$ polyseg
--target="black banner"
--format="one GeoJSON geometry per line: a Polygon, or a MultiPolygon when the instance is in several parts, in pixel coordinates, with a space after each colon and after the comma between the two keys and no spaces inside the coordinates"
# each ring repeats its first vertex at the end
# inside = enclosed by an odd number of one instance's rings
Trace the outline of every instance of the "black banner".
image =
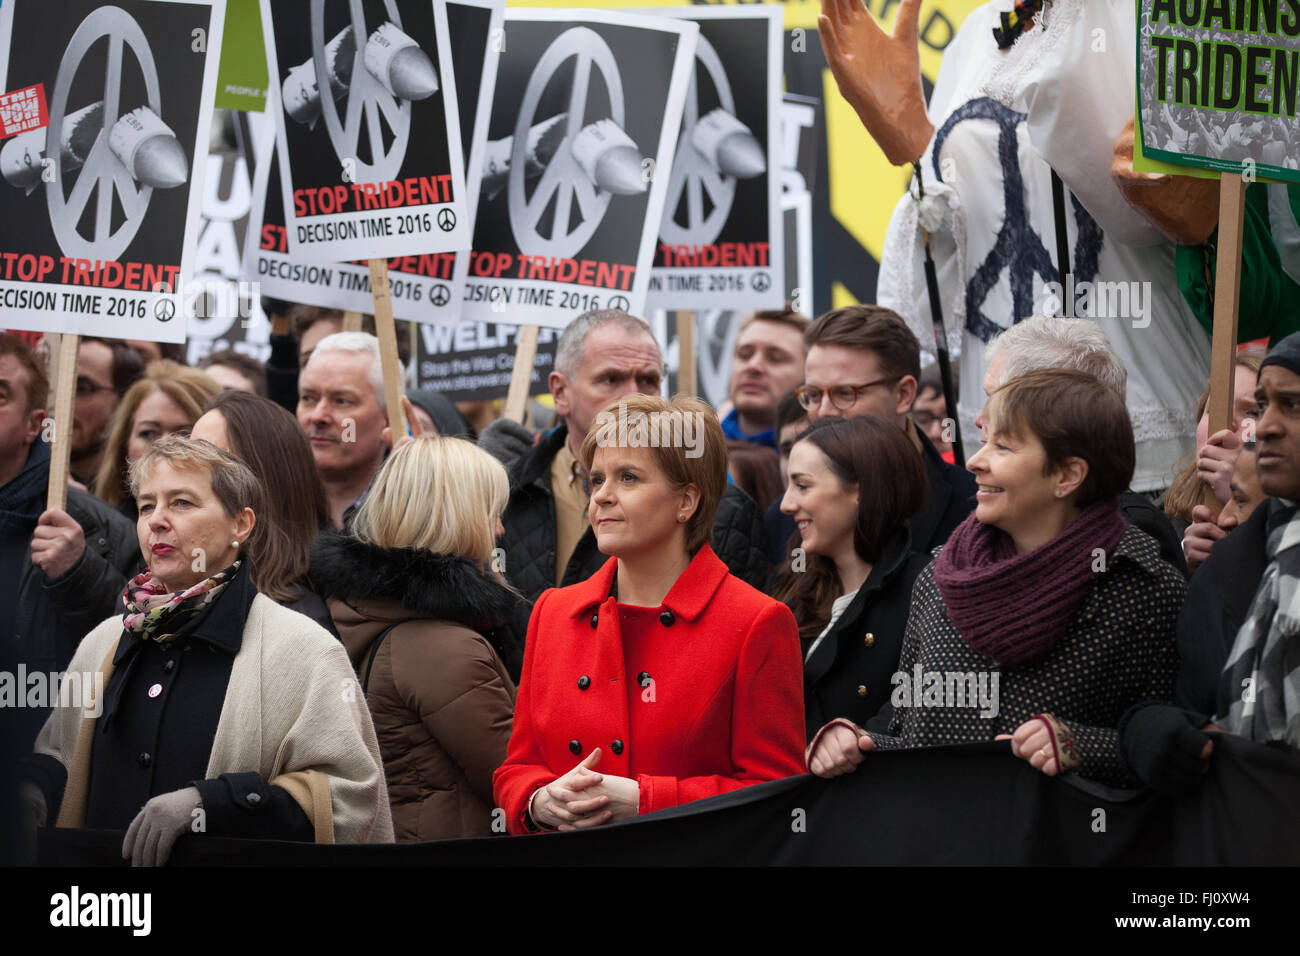
{"type": "MultiPolygon", "coordinates": [[[[1226,736],[1217,739],[1211,770],[1192,795],[1174,801],[1148,792],[1119,791],[1082,781],[1049,778],[1008,754],[1005,742],[871,754],[855,773],[829,782],[807,775],[761,785],[600,829],[529,837],[501,837],[416,844],[332,846],[185,836],[172,853],[173,866],[431,866],[598,865],[641,866],[885,865],[1220,866],[1300,864],[1300,828],[1295,825],[1300,799],[1300,755],[1226,736]]],[[[121,866],[121,832],[53,830],[42,834],[40,863],[52,866],[121,866]]]]}

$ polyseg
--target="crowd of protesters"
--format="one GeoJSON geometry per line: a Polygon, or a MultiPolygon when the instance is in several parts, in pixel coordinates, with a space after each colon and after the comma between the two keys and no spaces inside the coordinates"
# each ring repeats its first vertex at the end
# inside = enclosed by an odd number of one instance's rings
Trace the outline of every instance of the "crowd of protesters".
{"type": "Polygon", "coordinates": [[[1192,453],[1163,498],[1131,492],[1135,455],[1125,367],[1092,321],[1028,317],[991,343],[983,388],[988,400],[960,463],[943,381],[904,322],[887,308],[838,308],[812,321],[788,309],[753,314],[737,332],[727,401],[717,411],[696,398],[663,399],[664,353],[646,321],[620,311],[587,312],[564,329],[548,381],[555,421],[538,431],[422,390],[402,402],[411,435],[389,434],[378,341],[330,311],[294,305],[265,366],[237,352],[214,353],[195,369],[146,344],[83,338],[78,356],[68,504],[47,510],[49,380],[39,348],[0,334],[0,579],[13,657],[31,672],[82,676],[94,700],[56,698],[25,712],[24,823],[125,830],[123,854],[137,864],[161,864],[201,810],[207,834],[325,842],[428,840],[594,827],[805,771],[828,777],[854,771],[875,750],[1000,740],[1037,771],[1177,794],[1195,786],[1212,763],[1215,734],[1300,745],[1300,669],[1288,624],[1300,559],[1300,335],[1238,358],[1233,427],[1210,434],[1203,416],[1192,453]]]}

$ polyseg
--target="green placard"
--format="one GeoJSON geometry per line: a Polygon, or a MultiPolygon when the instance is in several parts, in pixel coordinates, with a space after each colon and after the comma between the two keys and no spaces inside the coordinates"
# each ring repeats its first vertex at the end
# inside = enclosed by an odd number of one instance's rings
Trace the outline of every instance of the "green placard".
{"type": "Polygon", "coordinates": [[[215,100],[216,108],[260,112],[264,111],[269,80],[264,42],[262,37],[259,0],[227,0],[225,21],[215,100]]]}
{"type": "Polygon", "coordinates": [[[1224,0],[1189,3],[1173,0],[1137,0],[1135,170],[1215,178],[1223,171],[1240,173],[1249,180],[1274,180],[1300,183],[1300,128],[1296,116],[1300,90],[1300,5],[1256,0],[1224,0]]]}

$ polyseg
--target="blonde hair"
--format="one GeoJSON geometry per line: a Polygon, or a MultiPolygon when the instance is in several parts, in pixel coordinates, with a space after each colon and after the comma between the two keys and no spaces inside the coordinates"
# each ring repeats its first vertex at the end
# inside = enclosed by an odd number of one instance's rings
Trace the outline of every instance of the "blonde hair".
{"type": "Polygon", "coordinates": [[[360,540],[385,549],[407,548],[468,557],[487,569],[501,584],[509,584],[491,562],[496,543],[496,527],[508,501],[509,481],[504,467],[497,459],[468,440],[456,437],[422,437],[410,440],[389,457],[374,480],[354,519],[352,534],[360,540]]]}
{"type": "MultiPolygon", "coordinates": [[[[687,551],[692,554],[711,539],[716,512],[727,485],[728,452],[725,436],[716,416],[708,404],[696,398],[679,395],[668,401],[659,396],[635,394],[617,399],[600,412],[581,445],[580,459],[584,469],[590,471],[597,447],[622,447],[623,436],[613,426],[617,419],[653,438],[648,448],[651,457],[673,487],[679,489],[694,484],[700,495],[698,505],[685,526],[687,551]],[[690,454],[684,443],[674,440],[662,440],[667,433],[664,424],[682,422],[689,417],[694,419],[695,455],[690,454]]],[[[677,435],[686,438],[690,433],[679,424],[677,435]]]]}
{"type": "Polygon", "coordinates": [[[179,406],[193,425],[202,414],[204,406],[222,390],[219,384],[204,372],[164,359],[149,363],[144,375],[127,390],[115,412],[109,437],[94,489],[96,496],[114,507],[121,505],[128,493],[128,476],[127,449],[136,411],[148,396],[157,391],[163,392],[179,406]]]}

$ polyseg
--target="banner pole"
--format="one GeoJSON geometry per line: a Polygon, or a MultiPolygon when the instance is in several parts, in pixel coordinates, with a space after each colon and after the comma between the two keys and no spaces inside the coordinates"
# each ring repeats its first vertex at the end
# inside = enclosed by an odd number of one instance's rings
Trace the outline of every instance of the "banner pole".
{"type": "Polygon", "coordinates": [[[539,330],[537,325],[521,325],[518,330],[515,357],[503,416],[523,424],[531,382],[531,376],[537,349],[539,330]]]}
{"type": "Polygon", "coordinates": [[[678,347],[678,392],[690,396],[697,396],[696,339],[696,313],[692,311],[678,311],[676,315],[678,347]]]}
{"type": "MultiPolygon", "coordinates": [[[[404,379],[397,346],[387,260],[383,258],[373,258],[368,260],[374,306],[375,327],[380,349],[388,423],[395,443],[408,432],[402,405],[404,379]]],[[[350,313],[357,316],[359,321],[359,313],[350,313]]]]}
{"type": "MultiPolygon", "coordinates": [[[[348,310],[343,312],[342,331],[347,332],[357,332],[362,330],[362,313],[355,311],[348,310]]],[[[372,264],[372,288],[373,286],[373,266],[372,264]]]]}
{"type": "Polygon", "coordinates": [[[47,509],[65,510],[66,505],[74,402],[75,398],[75,384],[79,335],[65,333],[58,336],[57,377],[54,383],[54,429],[51,435],[51,457],[47,493],[47,509]]]}
{"type": "MultiPolygon", "coordinates": [[[[1232,427],[1239,309],[1240,271],[1244,224],[1245,185],[1240,174],[1225,172],[1221,176],[1217,255],[1215,280],[1210,385],[1208,412],[1209,434],[1232,427]]],[[[1203,502],[1218,515],[1222,505],[1207,485],[1202,494],[1203,502]]]]}

